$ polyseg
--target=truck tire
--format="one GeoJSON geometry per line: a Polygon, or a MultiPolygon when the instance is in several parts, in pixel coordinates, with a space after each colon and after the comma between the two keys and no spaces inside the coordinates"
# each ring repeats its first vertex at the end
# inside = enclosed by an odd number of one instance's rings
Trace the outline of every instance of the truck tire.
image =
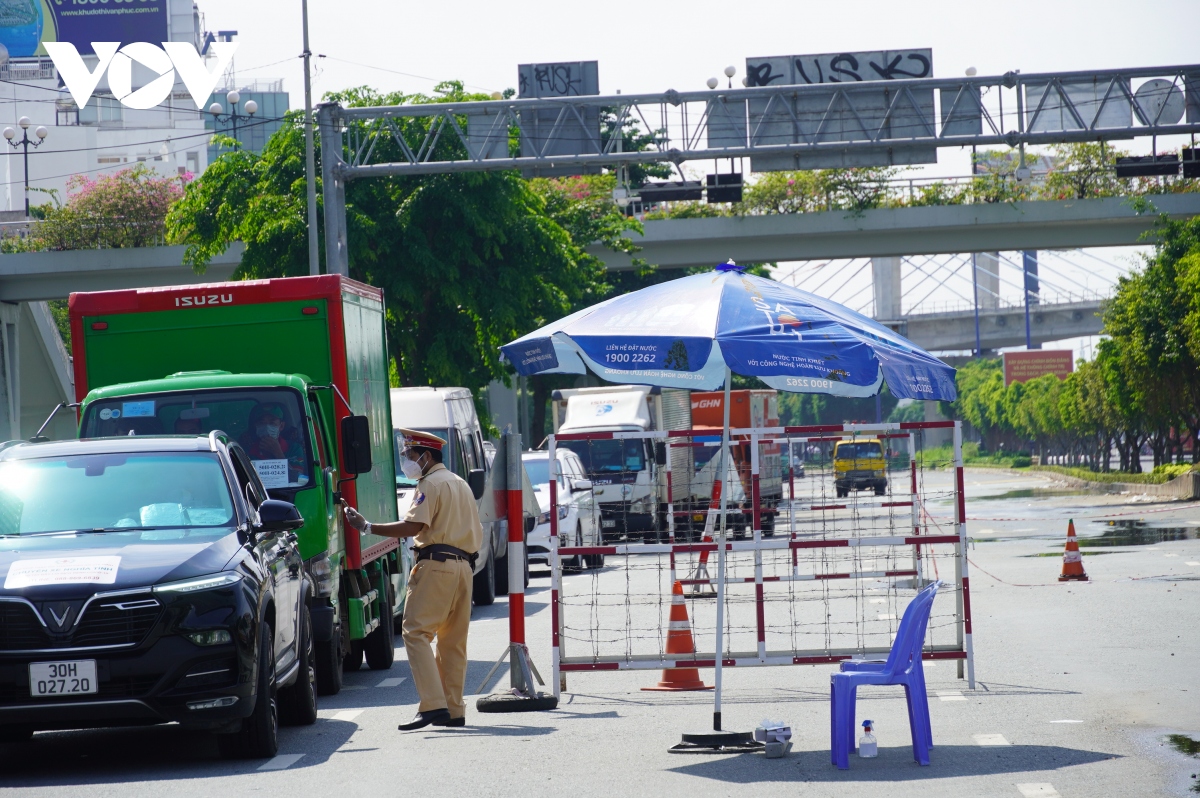
{"type": "Polygon", "coordinates": [[[355,640],[350,642],[342,661],[343,672],[355,672],[360,670],[363,661],[364,649],[364,640],[355,640]]]}
{"type": "Polygon", "coordinates": [[[363,640],[363,649],[368,667],[373,670],[386,670],[391,668],[394,661],[395,651],[395,641],[394,622],[391,616],[394,603],[391,586],[389,585],[379,626],[363,640]]]}
{"type": "Polygon", "coordinates": [[[318,695],[326,696],[339,694],[343,684],[343,671],[344,647],[342,626],[338,625],[333,628],[333,633],[329,641],[316,643],[314,649],[318,695]]]}
{"type": "Polygon", "coordinates": [[[317,694],[315,656],[311,619],[306,597],[301,608],[301,612],[298,673],[294,684],[280,690],[278,700],[280,721],[286,725],[311,725],[317,720],[317,694]]]}
{"type": "Polygon", "coordinates": [[[494,603],[496,595],[496,577],[494,552],[490,551],[483,568],[473,577],[473,603],[477,606],[489,606],[494,603]]]}
{"type": "Polygon", "coordinates": [[[875,496],[882,496],[886,495],[886,483],[883,485],[877,485],[875,488],[875,496]]]}
{"type": "Polygon", "coordinates": [[[260,630],[257,685],[254,708],[250,716],[242,720],[241,728],[237,733],[218,735],[218,747],[223,758],[272,758],[278,753],[278,730],[279,722],[275,680],[276,676],[273,646],[273,629],[268,623],[262,623],[260,630]]]}
{"type": "Polygon", "coordinates": [[[776,517],[775,513],[769,512],[763,512],[760,517],[762,537],[773,537],[775,532],[776,517]]]}

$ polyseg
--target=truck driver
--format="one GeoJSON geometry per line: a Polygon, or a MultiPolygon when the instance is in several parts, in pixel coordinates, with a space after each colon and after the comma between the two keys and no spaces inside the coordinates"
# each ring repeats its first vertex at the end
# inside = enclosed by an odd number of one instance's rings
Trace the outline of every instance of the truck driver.
{"type": "Polygon", "coordinates": [[[477,505],[468,483],[441,464],[446,441],[430,433],[400,428],[405,442],[401,463],[405,476],[418,480],[418,492],[403,522],[372,525],[353,508],[345,507],[346,521],[362,533],[399,538],[413,537],[416,562],[409,578],[402,634],[420,703],[414,720],[398,726],[403,732],[431,725],[457,727],[465,726],[465,706],[463,692],[467,666],[467,637],[471,611],[473,566],[484,539],[477,505]],[[435,636],[437,643],[436,656],[432,646],[435,636]]]}

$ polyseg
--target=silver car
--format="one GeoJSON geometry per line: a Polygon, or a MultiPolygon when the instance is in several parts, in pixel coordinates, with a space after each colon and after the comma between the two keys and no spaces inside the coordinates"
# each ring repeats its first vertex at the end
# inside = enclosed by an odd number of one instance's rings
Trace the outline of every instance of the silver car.
{"type": "MultiPolygon", "coordinates": [[[[549,565],[551,511],[558,515],[559,546],[601,546],[598,511],[591,482],[586,476],[578,455],[566,448],[559,448],[555,454],[558,463],[557,506],[552,511],[550,495],[549,456],[547,451],[526,452],[522,456],[523,464],[533,486],[541,511],[534,529],[528,534],[527,557],[530,564],[537,563],[549,565]]],[[[565,558],[562,566],[567,570],[578,570],[603,567],[604,555],[599,554],[565,558]]]]}

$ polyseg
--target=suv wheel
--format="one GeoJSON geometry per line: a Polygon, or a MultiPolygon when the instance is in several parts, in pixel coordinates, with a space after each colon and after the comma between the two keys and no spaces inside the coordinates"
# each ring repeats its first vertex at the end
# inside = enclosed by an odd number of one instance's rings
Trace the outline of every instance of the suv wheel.
{"type": "Polygon", "coordinates": [[[310,613],[306,597],[301,607],[299,654],[299,668],[295,683],[279,691],[279,712],[283,723],[290,725],[311,725],[317,720],[317,695],[315,654],[310,613]]]}
{"type": "Polygon", "coordinates": [[[257,667],[258,673],[255,705],[251,715],[243,720],[240,732],[218,736],[218,745],[221,755],[226,758],[272,758],[278,753],[278,710],[275,681],[276,677],[272,627],[266,623],[261,624],[257,667]]]}
{"type": "Polygon", "coordinates": [[[316,670],[317,687],[319,695],[335,695],[339,693],[343,684],[343,674],[342,670],[344,654],[343,645],[343,633],[341,625],[336,625],[330,640],[315,644],[316,670]]]}

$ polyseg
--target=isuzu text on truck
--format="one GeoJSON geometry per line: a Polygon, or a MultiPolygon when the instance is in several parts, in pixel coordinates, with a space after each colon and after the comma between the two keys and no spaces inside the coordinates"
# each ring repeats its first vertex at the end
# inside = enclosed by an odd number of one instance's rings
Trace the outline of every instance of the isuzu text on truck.
{"type": "Polygon", "coordinates": [[[343,500],[376,522],[397,520],[394,444],[390,408],[382,291],[336,275],[223,283],[179,288],[143,289],[71,294],[70,307],[76,395],[80,404],[80,437],[154,434],[203,434],[220,429],[242,445],[271,497],[295,503],[305,522],[297,532],[300,553],[314,586],[311,610],[318,688],[325,695],[340,691],[343,669],[359,669],[364,657],[371,668],[390,669],[394,654],[394,626],[402,614],[411,554],[394,539],[346,533],[338,503],[343,500]]]}

